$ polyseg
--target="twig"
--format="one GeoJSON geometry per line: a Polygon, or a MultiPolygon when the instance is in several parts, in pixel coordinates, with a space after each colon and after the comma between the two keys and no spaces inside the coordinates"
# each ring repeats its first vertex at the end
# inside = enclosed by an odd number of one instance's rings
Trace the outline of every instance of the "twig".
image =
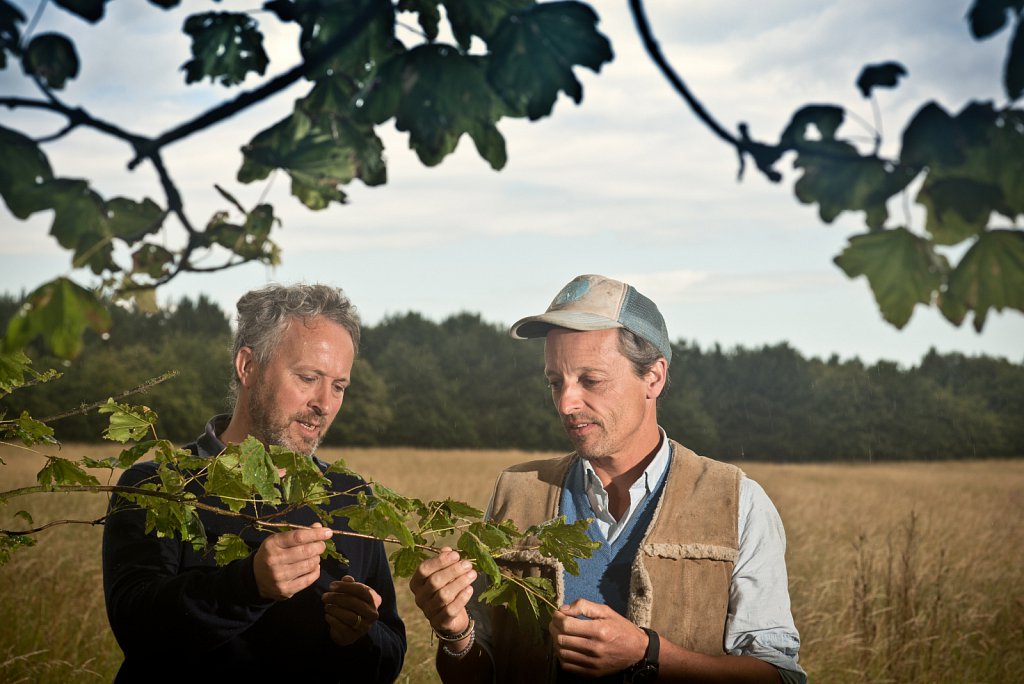
{"type": "MultiPolygon", "coordinates": [[[[146,391],[157,385],[178,375],[179,371],[173,370],[149,380],[135,387],[110,398],[118,400],[128,396],[146,391]]],[[[107,403],[107,399],[89,404],[82,404],[77,408],[58,414],[41,419],[38,422],[47,423],[71,416],[84,414],[107,403]]]]}
{"type": "Polygon", "coordinates": [[[645,13],[642,0],[630,0],[629,5],[638,31],[645,47],[652,59],[677,92],[683,97],[694,112],[716,135],[736,148],[741,149],[740,141],[722,127],[705,109],[674,70],[663,55],[657,42],[654,37],[645,13]]]}

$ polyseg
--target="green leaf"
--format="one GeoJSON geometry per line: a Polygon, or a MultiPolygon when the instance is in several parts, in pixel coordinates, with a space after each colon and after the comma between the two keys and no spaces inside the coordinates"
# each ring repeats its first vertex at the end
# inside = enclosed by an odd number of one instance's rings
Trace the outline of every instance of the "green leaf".
{"type": "Polygon", "coordinates": [[[539,550],[543,555],[554,558],[561,562],[569,574],[578,575],[579,569],[576,559],[590,557],[595,549],[600,548],[601,544],[591,539],[586,532],[592,520],[586,518],[567,525],[565,516],[561,516],[538,526],[527,530],[525,534],[536,536],[540,544],[539,550]]]}
{"type": "Polygon", "coordinates": [[[938,174],[928,174],[915,200],[924,206],[927,212],[926,228],[933,237],[936,244],[954,245],[985,230],[991,214],[1001,203],[1002,194],[999,187],[990,183],[982,183],[969,178],[936,177],[938,174]]]}
{"type": "Polygon", "coordinates": [[[356,478],[362,480],[363,478],[357,473],[349,468],[343,458],[338,458],[328,466],[327,473],[334,473],[356,478]]]}
{"type": "Polygon", "coordinates": [[[224,534],[219,536],[214,547],[215,551],[215,562],[219,565],[225,565],[233,561],[247,558],[252,552],[249,546],[240,536],[233,534],[224,534]]]}
{"type": "Polygon", "coordinates": [[[203,235],[208,244],[218,244],[230,250],[241,257],[270,264],[278,263],[279,251],[276,245],[268,239],[261,239],[256,235],[247,232],[245,228],[228,222],[228,215],[224,212],[217,212],[210,220],[203,235]]]}
{"type": "Polygon", "coordinates": [[[321,554],[321,558],[326,560],[326,559],[331,558],[344,565],[350,565],[349,560],[337,550],[334,539],[327,539],[325,542],[325,551],[321,554]]]}
{"type": "Polygon", "coordinates": [[[960,138],[955,121],[941,106],[931,101],[918,110],[904,131],[902,138],[901,162],[906,165],[920,167],[932,167],[942,165],[956,165],[962,163],[965,155],[955,142],[960,138]]]}
{"type": "Polygon", "coordinates": [[[564,92],[578,104],[582,99],[582,86],[573,74],[573,66],[584,66],[596,72],[613,58],[610,41],[595,28],[599,18],[590,7],[582,3],[569,1],[538,4],[507,17],[493,37],[487,41],[492,54],[487,73],[488,79],[503,100],[515,115],[535,120],[550,114],[560,91],[564,92]]]}
{"type": "Polygon", "coordinates": [[[148,235],[157,233],[161,228],[165,213],[157,204],[147,197],[141,202],[122,197],[116,197],[106,202],[104,207],[108,230],[110,234],[131,244],[148,235]]]}
{"type": "Polygon", "coordinates": [[[457,543],[457,547],[461,551],[464,558],[472,559],[479,570],[489,576],[492,582],[498,582],[500,578],[500,570],[490,548],[470,530],[461,535],[457,543]]]}
{"type": "Polygon", "coordinates": [[[32,360],[21,351],[16,349],[9,352],[0,351],[0,398],[10,393],[15,389],[31,384],[47,382],[62,375],[53,369],[40,373],[31,368],[32,360]]]}
{"type": "Polygon", "coordinates": [[[11,555],[20,548],[27,548],[35,545],[36,541],[33,537],[25,535],[0,535],[0,567],[10,561],[11,555]]]}
{"type": "MultiPolygon", "coordinates": [[[[125,494],[124,498],[146,508],[146,521],[145,530],[147,534],[155,532],[158,537],[169,538],[176,538],[190,545],[197,551],[205,550],[207,543],[205,530],[193,506],[189,504],[160,498],[134,494],[125,494]]],[[[145,484],[142,488],[156,491],[161,489],[151,484],[145,484]]],[[[164,491],[168,490],[162,485],[164,491]]]]}
{"type": "Polygon", "coordinates": [[[865,98],[870,97],[872,90],[877,87],[894,87],[898,84],[899,78],[908,74],[905,68],[901,63],[891,62],[869,65],[864,67],[856,82],[857,87],[865,98]]]}
{"type": "Polygon", "coordinates": [[[366,498],[364,494],[360,493],[360,500],[366,502],[359,505],[346,506],[332,513],[336,516],[342,516],[348,519],[349,525],[354,531],[384,539],[389,538],[396,539],[403,547],[410,548],[414,546],[415,540],[405,523],[405,519],[391,503],[380,499],[372,498],[366,498]]]}
{"type": "Polygon", "coordinates": [[[867,277],[883,317],[896,328],[902,328],[910,319],[914,306],[919,303],[930,305],[949,269],[948,263],[944,257],[935,253],[930,243],[902,228],[854,236],[841,254],[833,260],[851,279],[863,274],[867,277]]]}
{"type": "Polygon", "coordinates": [[[277,485],[280,480],[277,470],[269,454],[261,443],[250,435],[241,445],[240,459],[242,468],[242,481],[248,486],[256,491],[263,500],[273,505],[277,505],[280,501],[280,493],[277,485]]]}
{"type": "Polygon", "coordinates": [[[33,524],[33,519],[30,513],[24,510],[20,510],[15,513],[15,518],[23,520],[29,525],[33,524]]]}
{"type": "Polygon", "coordinates": [[[49,426],[32,418],[27,411],[22,411],[21,415],[16,419],[7,423],[4,429],[5,438],[17,438],[26,446],[31,446],[42,443],[57,444],[53,429],[49,426]]]}
{"type": "Polygon", "coordinates": [[[491,605],[506,605],[509,611],[518,616],[517,610],[519,597],[522,595],[522,591],[511,581],[502,577],[498,580],[494,581],[483,591],[477,597],[479,601],[491,605]]]}
{"type": "Polygon", "coordinates": [[[192,59],[184,64],[182,68],[186,73],[186,83],[194,83],[208,76],[213,83],[218,81],[225,86],[232,86],[243,82],[250,71],[263,75],[269,60],[263,46],[263,35],[257,30],[258,24],[249,14],[229,12],[207,12],[190,16],[185,22],[183,31],[192,37],[192,59]]]}
{"type": "Polygon", "coordinates": [[[1017,230],[992,230],[982,234],[962,258],[949,277],[947,290],[943,296],[955,302],[963,302],[966,308],[974,311],[974,327],[979,333],[982,329],[989,309],[1001,310],[1008,308],[1024,311],[1024,232],[1017,230]]]}
{"type": "Polygon", "coordinates": [[[484,3],[477,0],[444,0],[447,16],[458,45],[464,50],[470,50],[472,37],[476,36],[488,41],[501,23],[511,12],[528,8],[536,4],[534,0],[490,0],[484,3]]]}
{"type": "Polygon", "coordinates": [[[867,225],[873,229],[881,229],[889,218],[886,203],[891,196],[901,191],[913,180],[918,170],[902,166],[894,166],[876,157],[860,156],[852,145],[841,141],[828,140],[804,143],[794,165],[804,171],[794,185],[794,193],[799,201],[806,204],[818,203],[820,219],[829,224],[844,211],[865,211],[867,225]]]}
{"type": "MultiPolygon", "coordinates": [[[[479,521],[483,516],[483,512],[467,504],[449,499],[442,501],[432,501],[426,504],[420,504],[418,512],[420,517],[419,528],[425,533],[437,533],[444,536],[454,533],[456,525],[461,521],[474,520],[479,521]]],[[[508,537],[508,530],[499,528],[508,537]]]]}
{"type": "Polygon", "coordinates": [[[37,474],[37,482],[46,487],[68,485],[99,485],[98,479],[89,474],[74,462],[58,457],[48,457],[47,463],[37,474]]]}
{"type": "Polygon", "coordinates": [[[0,158],[3,162],[0,166],[0,193],[12,214],[20,219],[28,218],[31,214],[51,207],[41,189],[43,183],[53,178],[52,170],[45,155],[36,143],[20,133],[0,126],[0,158]]]}
{"type": "Polygon", "coordinates": [[[374,124],[382,123],[393,116],[397,130],[410,132],[410,144],[423,164],[434,167],[455,149],[462,134],[467,133],[473,137],[479,151],[495,170],[502,168],[506,161],[504,140],[493,124],[504,114],[504,107],[487,84],[482,58],[460,54],[455,47],[441,44],[429,44],[420,46],[390,61],[381,68],[379,81],[366,100],[365,113],[374,124]]]}
{"type": "Polygon", "coordinates": [[[379,10],[364,28],[349,40],[334,50],[322,68],[310,76],[310,80],[318,80],[326,76],[350,79],[360,88],[372,79],[377,67],[403,50],[403,46],[395,37],[395,15],[390,3],[382,3],[377,0],[351,0],[341,3],[332,3],[329,11],[325,11],[320,0],[299,0],[290,4],[288,10],[289,20],[297,21],[302,27],[299,43],[302,56],[307,61],[319,57],[326,46],[349,28],[370,4],[376,4],[379,10]]]}
{"type": "Polygon", "coordinates": [[[418,568],[420,563],[427,559],[428,555],[420,549],[407,547],[401,547],[391,554],[390,559],[393,565],[395,577],[411,577],[418,568]]]}
{"type": "Polygon", "coordinates": [[[103,17],[104,11],[104,4],[110,0],[55,0],[56,4],[91,23],[95,23],[103,17]]]}
{"type": "Polygon", "coordinates": [[[416,509],[416,504],[414,500],[404,496],[393,490],[379,483],[374,483],[372,486],[375,496],[380,499],[388,502],[395,507],[396,510],[403,513],[407,513],[416,509]]]}
{"type": "Polygon", "coordinates": [[[521,583],[502,577],[500,582],[494,582],[478,596],[479,601],[492,605],[504,605],[519,623],[521,632],[526,638],[539,639],[546,627],[553,609],[547,603],[539,601],[537,595],[543,596],[553,602],[555,594],[549,580],[539,577],[528,577],[518,578],[521,583]]]}
{"type": "Polygon", "coordinates": [[[329,496],[327,489],[329,482],[308,455],[300,454],[273,444],[269,450],[275,467],[285,469],[286,473],[281,482],[281,489],[284,501],[291,504],[310,501],[319,502],[328,500],[329,496]]]}
{"type": "Polygon", "coordinates": [[[383,145],[370,126],[356,124],[349,120],[333,119],[329,129],[313,125],[309,116],[297,110],[294,114],[255,136],[243,149],[244,160],[237,177],[240,182],[246,183],[262,179],[274,168],[284,169],[292,179],[292,194],[312,210],[326,209],[330,202],[344,203],[347,195],[339,188],[357,177],[372,186],[385,181],[383,145]]]}
{"type": "Polygon", "coordinates": [[[104,431],[104,438],[123,443],[130,441],[138,441],[150,434],[157,420],[156,414],[146,406],[135,406],[117,403],[112,399],[108,399],[106,403],[98,408],[98,414],[110,414],[109,425],[104,431]]]}
{"type": "Polygon", "coordinates": [[[20,10],[6,0],[0,0],[0,69],[5,69],[7,65],[6,56],[9,51],[13,55],[17,54],[21,38],[20,32],[17,25],[25,22],[26,18],[20,10]]]}
{"type": "Polygon", "coordinates": [[[61,277],[43,285],[28,296],[25,305],[9,320],[5,340],[5,349],[19,349],[38,335],[42,336],[44,342],[57,357],[68,359],[75,358],[82,351],[82,337],[86,329],[91,327],[98,335],[109,331],[111,321],[109,313],[93,292],[84,289],[68,279],[61,277]]]}
{"type": "Polygon", "coordinates": [[[251,502],[252,496],[252,488],[245,483],[240,465],[240,454],[242,447],[233,444],[223,453],[213,458],[209,462],[204,487],[206,495],[219,498],[230,510],[237,513],[247,504],[251,502]]]}
{"type": "Polygon", "coordinates": [[[793,147],[820,140],[834,140],[837,131],[844,119],[845,114],[842,108],[830,105],[810,105],[802,108],[795,113],[781,135],[780,146],[787,147],[793,147]],[[811,135],[812,128],[819,134],[816,138],[811,135]]]}
{"type": "Polygon", "coordinates": [[[145,274],[154,279],[158,279],[168,274],[174,264],[175,256],[167,249],[157,244],[145,243],[136,250],[132,256],[133,272],[145,274]]]}
{"type": "MultiPolygon", "coordinates": [[[[996,211],[1013,220],[1024,212],[1024,152],[1024,112],[1014,109],[996,111],[991,103],[970,102],[956,117],[951,117],[936,105],[923,108],[904,132],[902,157],[912,163],[927,167],[929,175],[925,185],[929,187],[951,179],[955,181],[949,188],[957,192],[967,191],[969,195],[961,198],[951,194],[940,199],[927,191],[917,200],[934,211],[930,212],[929,221],[940,227],[946,220],[945,213],[955,206],[959,219],[975,225],[988,220],[981,215],[989,211],[996,211]],[[931,215],[942,211],[943,216],[931,215]]],[[[964,233],[965,229],[961,226],[951,234],[964,233]]]]}
{"type": "Polygon", "coordinates": [[[1007,18],[1007,12],[1015,9],[1019,11],[1022,5],[1021,0],[976,0],[968,13],[968,17],[971,33],[977,39],[985,38],[999,31],[1005,26],[1007,18]]]}
{"type": "Polygon", "coordinates": [[[74,267],[82,267],[88,265],[94,273],[100,274],[105,270],[117,271],[118,267],[113,259],[113,235],[110,230],[104,200],[91,189],[86,181],[73,179],[57,178],[40,185],[39,190],[47,194],[47,201],[54,210],[54,218],[50,233],[65,248],[73,251],[74,267]]]}
{"type": "Polygon", "coordinates": [[[31,40],[22,60],[23,71],[28,75],[38,77],[51,88],[59,90],[63,88],[67,80],[77,77],[79,69],[79,60],[73,44],[65,35],[54,33],[45,33],[37,36],[31,40]]]}

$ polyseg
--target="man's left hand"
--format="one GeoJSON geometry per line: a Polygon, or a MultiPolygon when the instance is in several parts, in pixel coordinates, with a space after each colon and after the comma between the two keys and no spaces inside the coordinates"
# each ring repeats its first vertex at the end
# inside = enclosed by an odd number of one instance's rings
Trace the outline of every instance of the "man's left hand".
{"type": "Polygon", "coordinates": [[[383,601],[376,591],[367,585],[357,582],[352,576],[346,575],[340,580],[331,583],[329,592],[325,592],[322,597],[325,607],[325,617],[330,629],[330,636],[335,643],[344,646],[352,643],[367,633],[379,617],[378,609],[383,601]]]}
{"type": "Polygon", "coordinates": [[[564,605],[554,612],[549,627],[557,655],[564,670],[586,676],[596,677],[620,672],[640,660],[646,651],[648,640],[647,634],[633,623],[607,606],[579,598],[570,605],[564,605]]]}

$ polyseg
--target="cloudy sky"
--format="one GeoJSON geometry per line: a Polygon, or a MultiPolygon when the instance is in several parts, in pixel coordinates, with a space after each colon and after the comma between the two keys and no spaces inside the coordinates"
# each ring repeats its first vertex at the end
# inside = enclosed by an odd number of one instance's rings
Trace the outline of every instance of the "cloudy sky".
{"type": "MultiPolygon", "coordinates": [[[[601,29],[611,40],[616,58],[598,74],[579,69],[585,97],[579,106],[562,96],[552,117],[536,122],[502,120],[510,160],[502,172],[492,171],[467,138],[439,167],[424,168],[390,124],[378,129],[386,145],[390,181],[377,189],[351,184],[348,205],[311,213],[290,196],[288,178],[245,186],[233,180],[241,159],[239,149],[255,132],[283,117],[304,86],[166,150],[166,164],[181,186],[191,217],[200,224],[223,205],[212,184],[219,183],[250,207],[265,193],[285,226],[276,234],[285,262],[275,270],[253,264],[216,275],[184,275],[160,292],[162,302],[206,292],[230,312],[240,293],[266,282],[323,281],[345,288],[369,324],[412,310],[437,321],[462,310],[481,314],[486,321],[505,324],[543,310],[560,287],[578,273],[601,273],[630,281],[662,307],[672,338],[727,348],[788,342],[807,356],[893,360],[914,365],[929,348],[1024,360],[1024,316],[1017,312],[991,313],[983,334],[949,325],[935,309],[919,309],[901,332],[882,321],[865,279],[850,280],[830,261],[863,226],[861,215],[844,215],[831,226],[820,223],[815,207],[798,204],[791,191],[795,176],[787,159],[778,166],[786,180],[775,186],[751,171],[738,183],[736,155],[695,118],[644,54],[624,0],[596,0],[601,29]]],[[[897,89],[877,92],[882,132],[890,152],[915,110],[930,99],[956,112],[970,99],[1003,101],[998,79],[1009,36],[1006,32],[980,44],[971,39],[964,19],[970,0],[761,0],[754,11],[748,2],[712,0],[648,0],[648,14],[664,52],[706,107],[729,129],[746,121],[757,138],[775,141],[794,111],[806,103],[838,103],[857,116],[842,129],[869,138],[876,114],[853,85],[863,65],[890,60],[903,62],[910,74],[897,89]]],[[[48,7],[36,30],[75,31],[83,63],[82,74],[61,97],[138,134],[155,135],[219,102],[229,94],[210,83],[186,87],[179,66],[189,58],[187,41],[177,30],[187,13],[219,7],[257,7],[260,1],[218,3],[185,0],[183,9],[169,14],[143,2],[110,2],[107,21],[94,28],[48,7]]],[[[58,176],[90,176],[101,195],[163,198],[149,169],[125,172],[131,151],[122,144],[82,130],[45,149],[58,176]]],[[[87,285],[89,273],[69,270],[69,260],[49,235],[49,215],[21,222],[0,209],[0,291],[17,293],[64,273],[87,285]]],[[[272,62],[268,77],[286,70],[296,59],[293,31],[266,31],[272,62]]],[[[25,125],[39,135],[58,131],[63,122],[34,113],[0,111],[0,123],[25,125]]],[[[910,195],[890,203],[891,220],[920,230],[923,220],[910,195]]],[[[0,72],[0,92],[36,96],[21,84],[19,68],[0,72]]],[[[417,40],[407,14],[406,43],[417,40]]],[[[31,14],[35,1],[15,0],[31,14]]],[[[261,14],[268,29],[278,22],[261,14]]]]}

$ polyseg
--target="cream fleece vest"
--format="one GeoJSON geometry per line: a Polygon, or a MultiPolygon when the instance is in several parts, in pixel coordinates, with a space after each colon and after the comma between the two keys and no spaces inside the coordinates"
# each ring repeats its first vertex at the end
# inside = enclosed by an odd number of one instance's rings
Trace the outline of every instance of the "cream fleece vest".
{"type": "MultiPolygon", "coordinates": [[[[671,440],[673,455],[663,492],[631,568],[628,618],[638,625],[655,629],[662,637],[687,649],[711,655],[722,655],[732,570],[739,553],[737,525],[741,471],[734,466],[700,456],[671,440]]],[[[556,517],[565,478],[577,455],[571,454],[565,457],[529,462],[511,467],[498,476],[492,501],[492,520],[511,519],[522,529],[556,517]]],[[[557,665],[545,629],[541,641],[524,639],[513,617],[503,609],[491,609],[491,640],[497,682],[554,681],[557,665]]],[[[534,551],[521,551],[509,556],[513,570],[524,575],[547,577],[554,583],[558,604],[564,603],[564,571],[561,564],[534,551]]]]}

